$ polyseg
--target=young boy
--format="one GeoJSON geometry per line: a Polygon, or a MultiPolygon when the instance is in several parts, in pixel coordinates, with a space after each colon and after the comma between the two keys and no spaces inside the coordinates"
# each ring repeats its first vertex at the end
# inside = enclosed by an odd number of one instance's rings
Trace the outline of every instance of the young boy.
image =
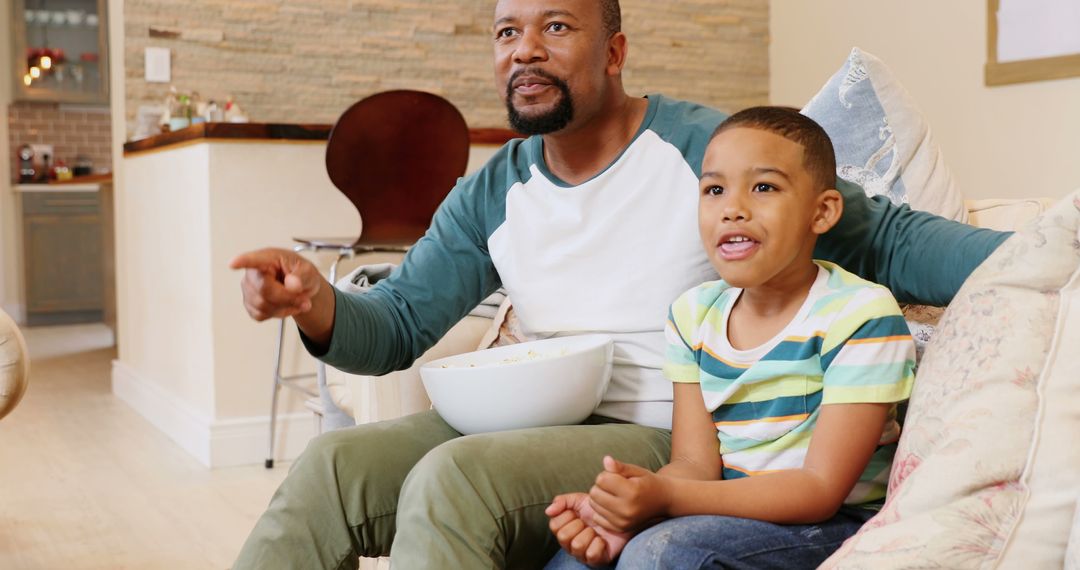
{"type": "Polygon", "coordinates": [[[734,114],[716,129],[704,156],[700,183],[699,228],[706,251],[722,279],[692,288],[672,304],[667,330],[669,344],[664,374],[675,383],[671,462],[656,473],[607,457],[591,492],[557,496],[547,510],[551,528],[564,549],[547,567],[567,568],[618,563],[617,568],[801,568],[819,565],[869,518],[883,499],[899,431],[895,405],[909,397],[913,380],[914,346],[898,305],[886,288],[863,280],[833,264],[811,259],[816,239],[838,221],[844,203],[835,188],[835,157],[829,137],[814,121],[788,108],[756,107],[734,114]]]}

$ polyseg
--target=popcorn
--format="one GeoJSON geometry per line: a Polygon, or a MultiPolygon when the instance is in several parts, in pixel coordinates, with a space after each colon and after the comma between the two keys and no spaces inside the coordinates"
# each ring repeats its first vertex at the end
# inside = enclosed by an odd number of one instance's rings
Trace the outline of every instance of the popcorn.
{"type": "Polygon", "coordinates": [[[442,364],[439,368],[456,368],[460,367],[479,368],[497,366],[552,358],[569,354],[565,348],[556,353],[541,353],[531,350],[525,353],[505,358],[499,361],[482,364],[468,363],[470,364],[442,364]]]}

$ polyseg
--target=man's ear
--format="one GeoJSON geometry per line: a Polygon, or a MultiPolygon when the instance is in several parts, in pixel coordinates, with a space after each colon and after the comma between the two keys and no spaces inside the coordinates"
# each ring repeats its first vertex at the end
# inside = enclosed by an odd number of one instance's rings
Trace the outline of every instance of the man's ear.
{"type": "Polygon", "coordinates": [[[616,32],[607,41],[607,54],[608,58],[607,65],[607,73],[612,76],[620,75],[627,59],[629,46],[626,35],[622,32],[616,32]]]}
{"type": "Polygon", "coordinates": [[[818,195],[816,202],[815,214],[812,220],[811,229],[815,234],[820,235],[825,233],[831,229],[839,220],[843,212],[843,198],[838,190],[829,188],[823,191],[818,195]]]}

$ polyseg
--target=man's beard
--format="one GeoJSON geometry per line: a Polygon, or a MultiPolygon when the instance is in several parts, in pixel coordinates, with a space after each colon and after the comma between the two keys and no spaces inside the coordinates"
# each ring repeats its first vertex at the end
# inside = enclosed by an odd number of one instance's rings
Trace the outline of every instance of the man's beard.
{"type": "Polygon", "coordinates": [[[513,75],[508,82],[505,101],[510,125],[513,130],[526,135],[541,135],[559,131],[568,125],[573,118],[574,112],[570,91],[567,83],[559,78],[539,70],[521,70],[513,75]],[[537,116],[524,116],[515,108],[513,102],[514,90],[513,85],[516,78],[526,72],[546,79],[562,93],[554,108],[537,116]]]}

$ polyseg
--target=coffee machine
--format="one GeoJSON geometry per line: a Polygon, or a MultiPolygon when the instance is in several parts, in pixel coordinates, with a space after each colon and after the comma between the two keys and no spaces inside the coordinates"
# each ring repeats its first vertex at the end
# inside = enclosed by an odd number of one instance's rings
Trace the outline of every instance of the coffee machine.
{"type": "Polygon", "coordinates": [[[29,145],[23,145],[18,151],[19,166],[18,167],[18,179],[20,183],[28,183],[35,182],[39,176],[35,167],[34,160],[35,153],[33,148],[29,145]]]}

